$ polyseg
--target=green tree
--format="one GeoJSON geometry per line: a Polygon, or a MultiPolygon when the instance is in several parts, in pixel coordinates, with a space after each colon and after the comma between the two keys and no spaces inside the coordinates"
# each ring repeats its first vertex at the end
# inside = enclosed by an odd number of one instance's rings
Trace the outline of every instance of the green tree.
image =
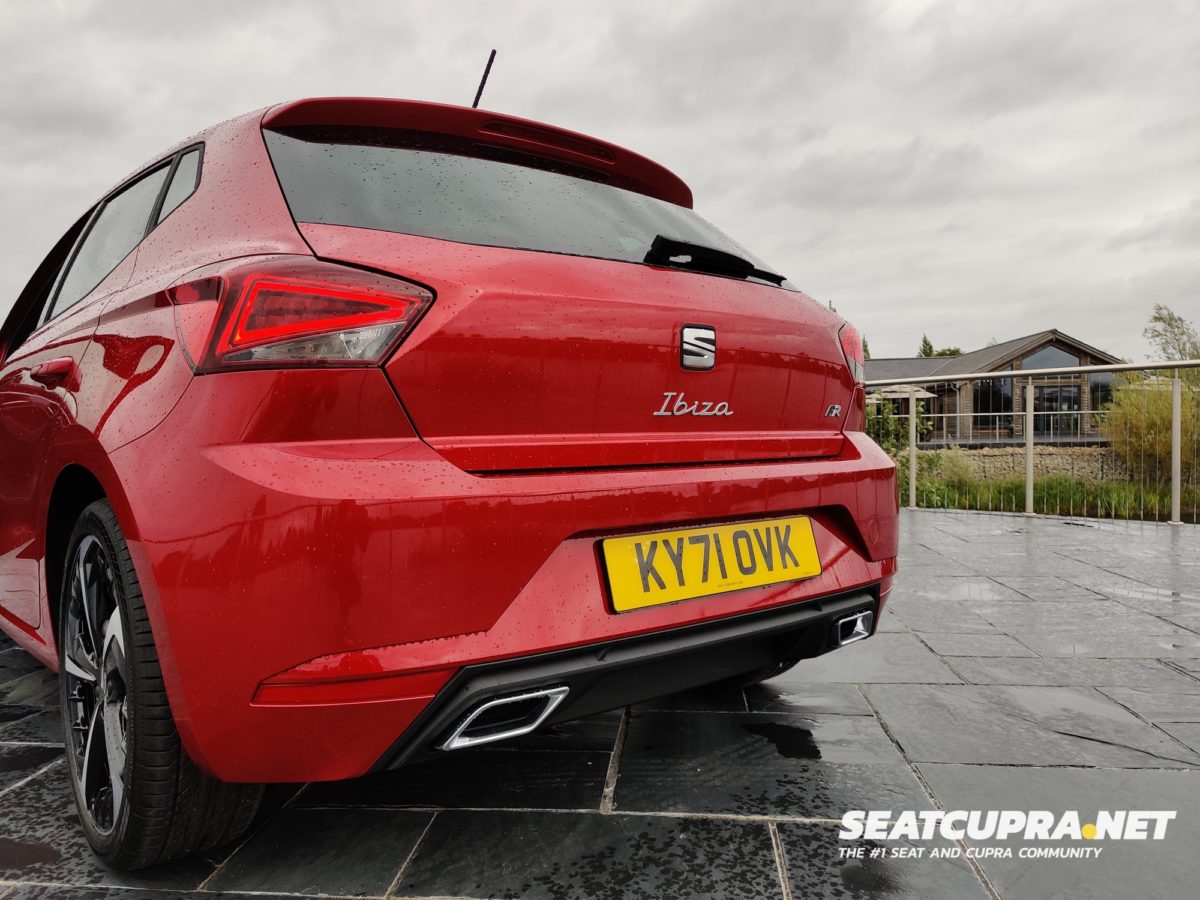
{"type": "MultiPolygon", "coordinates": [[[[893,457],[897,456],[907,449],[909,440],[908,415],[894,411],[892,399],[875,394],[867,403],[865,429],[867,433],[886,452],[893,457]]],[[[918,400],[916,405],[918,440],[923,440],[932,432],[933,423],[926,415],[926,407],[924,401],[918,400]]]]}
{"type": "Polygon", "coordinates": [[[963,351],[958,347],[942,347],[933,352],[932,356],[939,357],[955,357],[963,355],[963,351]]]}
{"type": "Polygon", "coordinates": [[[927,335],[923,334],[918,353],[918,357],[926,358],[934,356],[934,348],[930,340],[927,335]]]}
{"type": "MultiPolygon", "coordinates": [[[[1172,373],[1168,372],[1124,373],[1115,379],[1111,402],[1105,407],[1102,430],[1111,442],[1114,451],[1125,463],[1134,479],[1145,482],[1163,483],[1170,478],[1171,418],[1172,413],[1171,382],[1172,373]]],[[[1162,304],[1156,304],[1143,334],[1163,359],[1172,360],[1200,358],[1200,337],[1192,324],[1162,304]]],[[[1196,478],[1197,448],[1200,444],[1200,369],[1179,370],[1183,383],[1181,433],[1181,459],[1184,481],[1196,478]]]]}
{"type": "MultiPolygon", "coordinates": [[[[1106,406],[1101,430],[1109,439],[1114,451],[1126,464],[1133,479],[1140,482],[1163,483],[1170,479],[1172,399],[1171,377],[1158,373],[1124,373],[1115,383],[1111,403],[1106,406]]],[[[1197,449],[1200,444],[1200,387],[1193,382],[1184,382],[1182,397],[1181,420],[1181,466],[1183,480],[1188,483],[1196,477],[1197,449]]]]}
{"type": "Polygon", "coordinates": [[[893,456],[897,455],[903,447],[907,446],[907,422],[894,414],[892,404],[888,399],[874,398],[876,402],[868,402],[866,406],[866,431],[884,451],[893,456]]]}
{"type": "Polygon", "coordinates": [[[1200,358],[1200,338],[1194,325],[1162,304],[1155,304],[1149,323],[1143,332],[1144,337],[1153,345],[1163,360],[1184,360],[1200,358]]]}
{"type": "Polygon", "coordinates": [[[865,335],[862,340],[864,360],[868,360],[872,358],[871,357],[868,341],[865,335]]]}

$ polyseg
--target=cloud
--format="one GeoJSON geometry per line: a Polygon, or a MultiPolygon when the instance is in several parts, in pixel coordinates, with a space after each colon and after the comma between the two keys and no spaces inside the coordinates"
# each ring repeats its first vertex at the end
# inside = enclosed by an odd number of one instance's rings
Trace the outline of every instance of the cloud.
{"type": "Polygon", "coordinates": [[[1184,207],[1148,217],[1139,225],[1119,232],[1112,240],[1112,246],[1119,248],[1152,245],[1156,247],[1177,248],[1194,253],[1200,248],[1200,197],[1184,207]]]}
{"type": "Polygon", "coordinates": [[[969,144],[938,146],[921,137],[915,137],[901,144],[867,149],[852,149],[844,151],[823,150],[800,156],[786,171],[773,171],[757,190],[765,202],[771,197],[803,209],[820,209],[823,215],[864,207],[917,207],[928,209],[967,197],[981,169],[983,153],[979,147],[969,144]],[[780,193],[779,183],[786,183],[788,188],[780,193]]]}
{"type": "Polygon", "coordinates": [[[1131,0],[987,3],[964,0],[774,0],[653,4],[640,0],[581,3],[363,0],[351,3],[220,0],[188,5],[128,0],[0,4],[0,247],[0,314],[56,239],[104,191],[157,152],[213,122],[282,100],[313,95],[387,95],[468,104],[490,47],[500,49],[483,105],[598,135],[664,162],[693,185],[698,210],[817,297],[861,325],[878,356],[911,354],[925,331],[938,343],[969,347],[1054,326],[1125,357],[1150,352],[1139,335],[1155,301],[1186,310],[1200,295],[1200,254],[1195,253],[1200,192],[1200,124],[1194,101],[1200,82],[1200,12],[1194,2],[1148,4],[1131,0]]]}

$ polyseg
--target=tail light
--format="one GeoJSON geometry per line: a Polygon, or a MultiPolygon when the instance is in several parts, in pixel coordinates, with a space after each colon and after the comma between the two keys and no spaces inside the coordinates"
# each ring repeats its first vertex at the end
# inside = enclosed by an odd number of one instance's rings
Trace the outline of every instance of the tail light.
{"type": "Polygon", "coordinates": [[[861,334],[855,326],[845,322],[839,332],[840,343],[849,368],[856,385],[862,387],[865,383],[865,361],[861,334]]]}
{"type": "Polygon", "coordinates": [[[166,291],[175,308],[180,338],[197,372],[262,367],[377,365],[386,359],[433,301],[433,294],[423,287],[398,279],[307,258],[267,257],[231,264],[218,264],[191,273],[166,291]]]}
{"type": "Polygon", "coordinates": [[[855,326],[845,322],[839,332],[839,338],[844,355],[855,385],[852,401],[842,424],[843,431],[848,432],[864,431],[865,427],[865,358],[861,334],[855,326]]]}

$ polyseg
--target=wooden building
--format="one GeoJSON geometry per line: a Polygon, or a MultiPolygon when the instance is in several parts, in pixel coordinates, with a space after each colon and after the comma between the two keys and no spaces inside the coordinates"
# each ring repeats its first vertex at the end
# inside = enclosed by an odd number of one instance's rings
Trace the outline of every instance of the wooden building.
{"type": "MultiPolygon", "coordinates": [[[[1118,358],[1059,331],[1053,329],[995,344],[959,356],[874,359],[866,361],[866,379],[903,379],[931,395],[920,401],[923,423],[921,443],[925,445],[951,444],[975,446],[1022,442],[1024,438],[1024,370],[1087,366],[1122,362],[1118,358]],[[997,378],[974,381],[955,381],[955,374],[997,372],[997,378]]],[[[1039,443],[1102,443],[1098,413],[1111,397],[1112,376],[1109,372],[1034,377],[1034,430],[1039,443]]],[[[890,402],[897,414],[908,415],[904,388],[868,388],[869,402],[890,402]]]]}

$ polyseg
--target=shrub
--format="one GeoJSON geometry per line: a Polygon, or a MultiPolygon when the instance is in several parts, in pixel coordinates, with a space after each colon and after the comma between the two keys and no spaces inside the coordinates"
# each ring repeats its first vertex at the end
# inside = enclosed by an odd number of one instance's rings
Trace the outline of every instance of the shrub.
{"type": "MultiPolygon", "coordinates": [[[[1116,386],[1102,422],[1102,431],[1111,442],[1115,453],[1125,462],[1134,480],[1158,484],[1169,482],[1171,470],[1171,422],[1172,400],[1170,379],[1161,377],[1133,374],[1122,377],[1116,386]]],[[[1196,478],[1197,447],[1200,442],[1200,389],[1190,377],[1183,385],[1182,410],[1181,459],[1183,480],[1188,483],[1196,478]]]]}
{"type": "MultiPolygon", "coordinates": [[[[909,427],[907,415],[898,415],[893,409],[892,401],[888,398],[876,397],[877,402],[867,404],[865,428],[867,434],[889,454],[894,457],[907,450],[909,439],[909,427]]],[[[926,417],[926,404],[919,399],[916,404],[918,439],[922,440],[932,432],[934,426],[932,420],[926,417]]]]}
{"type": "MultiPolygon", "coordinates": [[[[1051,475],[1034,479],[1034,511],[1041,514],[1098,518],[1167,520],[1170,508],[1169,485],[1144,485],[1127,482],[1084,481],[1067,475],[1051,475]]],[[[977,481],[966,487],[957,486],[940,479],[918,480],[918,506],[926,508],[956,509],[1001,512],[1024,512],[1025,488],[1023,477],[1012,477],[993,481],[977,481]]],[[[1184,486],[1181,499],[1182,517],[1187,522],[1200,522],[1200,487],[1184,486]]]]}
{"type": "Polygon", "coordinates": [[[977,476],[974,463],[959,447],[954,446],[941,453],[939,461],[939,472],[941,479],[951,486],[961,489],[967,489],[977,480],[977,476]]]}

